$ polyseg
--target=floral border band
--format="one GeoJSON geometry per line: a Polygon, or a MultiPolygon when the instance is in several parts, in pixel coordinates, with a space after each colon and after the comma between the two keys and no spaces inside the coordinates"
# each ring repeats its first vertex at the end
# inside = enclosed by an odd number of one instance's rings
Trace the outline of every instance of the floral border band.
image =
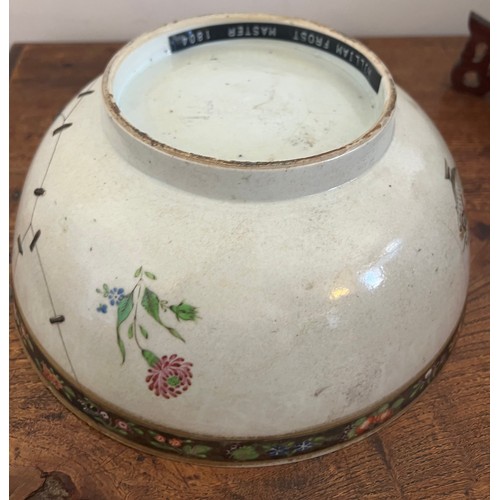
{"type": "Polygon", "coordinates": [[[347,443],[378,427],[396,415],[421,394],[437,374],[449,356],[457,337],[462,319],[446,345],[427,371],[398,395],[394,397],[369,414],[352,421],[319,432],[286,438],[234,441],[221,441],[192,439],[158,430],[130,420],[93,401],[55,369],[30,336],[14,304],[14,314],[19,333],[27,354],[32,358],[39,374],[49,385],[77,415],[85,415],[91,419],[92,423],[106,434],[132,446],[171,458],[192,460],[223,465],[264,462],[268,463],[279,460],[307,458],[307,455],[316,455],[347,443]]]}

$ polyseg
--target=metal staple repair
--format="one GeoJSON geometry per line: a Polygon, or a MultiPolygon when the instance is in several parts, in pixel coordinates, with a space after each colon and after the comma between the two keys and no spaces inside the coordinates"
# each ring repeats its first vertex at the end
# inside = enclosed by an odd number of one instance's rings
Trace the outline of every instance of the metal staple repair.
{"type": "Polygon", "coordinates": [[[21,239],[20,235],[18,235],[17,241],[19,254],[23,255],[23,251],[21,239]]]}
{"type": "MultiPolygon", "coordinates": [[[[59,336],[72,372],[77,382],[78,380],[64,341],[59,324],[65,321],[64,315],[56,315],[54,304],[48,284],[40,255],[35,245],[41,234],[39,229],[35,234],[30,245],[30,250],[36,253],[43,278],[54,316],[49,318],[50,324],[56,324],[59,336]]],[[[66,121],[79,105],[83,101],[80,98],[65,117],[62,113],[63,120],[63,124],[52,131],[52,136],[58,135],[54,143],[51,155],[48,162],[41,184],[43,184],[50,168],[60,140],[61,136],[60,132],[72,126],[72,122],[66,123],[66,121]]],[[[33,230],[32,224],[38,201],[37,197],[34,201],[29,224],[27,229],[22,238],[18,234],[17,242],[19,254],[23,256],[23,249],[22,245],[27,234],[30,228],[33,230]]],[[[45,188],[39,187],[34,189],[34,195],[38,197],[45,194],[45,188]]],[[[93,93],[94,89],[81,92],[80,97],[93,93]]],[[[15,269],[19,260],[18,258],[13,265],[15,269]]]]}
{"type": "Polygon", "coordinates": [[[451,170],[445,157],[445,179],[451,179],[451,174],[450,176],[451,170]]]}
{"type": "Polygon", "coordinates": [[[93,93],[95,91],[93,90],[90,90],[82,92],[78,95],[78,97],[82,97],[93,93]]]}
{"type": "Polygon", "coordinates": [[[38,240],[41,234],[41,230],[38,230],[35,234],[32,241],[29,246],[31,252],[33,251],[38,240]]]}
{"type": "Polygon", "coordinates": [[[52,135],[54,136],[58,133],[59,133],[63,130],[73,125],[71,124],[73,123],[64,123],[64,124],[60,126],[54,130],[52,135]]]}
{"type": "Polygon", "coordinates": [[[60,315],[56,316],[49,318],[50,323],[53,324],[57,323],[61,323],[65,321],[65,317],[63,315],[60,315]]]}

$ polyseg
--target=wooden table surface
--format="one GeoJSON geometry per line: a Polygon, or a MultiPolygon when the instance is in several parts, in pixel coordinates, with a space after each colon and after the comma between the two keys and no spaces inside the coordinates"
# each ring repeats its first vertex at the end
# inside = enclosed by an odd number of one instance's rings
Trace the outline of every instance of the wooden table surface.
{"type": "MultiPolygon", "coordinates": [[[[10,499],[168,499],[349,499],[361,498],[380,499],[489,498],[489,99],[458,93],[450,88],[450,72],[464,45],[465,38],[435,38],[401,38],[364,40],[386,63],[397,82],[417,100],[438,126],[454,156],[464,185],[471,236],[471,277],[464,328],[449,361],[435,381],[401,418],[365,440],[329,455],[290,465],[248,469],[225,469],[179,463],[143,454],[99,434],[66,410],[43,386],[23,353],[11,319],[10,346],[10,499]]],[[[112,55],[121,45],[117,43],[94,44],[28,44],[15,46],[12,52],[10,131],[10,205],[11,243],[17,205],[27,169],[43,134],[62,107],[89,81],[101,72],[112,55]]]]}

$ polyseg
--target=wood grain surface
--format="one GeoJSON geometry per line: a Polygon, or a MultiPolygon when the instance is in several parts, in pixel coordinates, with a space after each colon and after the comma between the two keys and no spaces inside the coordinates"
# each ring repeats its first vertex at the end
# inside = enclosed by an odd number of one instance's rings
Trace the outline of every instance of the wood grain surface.
{"type": "MultiPolygon", "coordinates": [[[[215,499],[434,499],[489,498],[489,100],[451,90],[450,72],[465,44],[465,38],[395,38],[363,40],[388,66],[397,82],[417,100],[440,129],[454,156],[464,185],[471,236],[471,278],[464,328],[448,363],[426,392],[399,419],[367,439],[332,454],[291,465],[249,469],[229,469],[190,465],[145,455],[105,437],[89,427],[64,408],[43,386],[23,353],[11,318],[10,341],[10,499],[16,499],[215,499]]],[[[27,44],[15,47],[10,88],[10,205],[11,243],[17,206],[26,172],[42,136],[58,112],[86,83],[101,72],[112,55],[122,44],[27,44]]]]}

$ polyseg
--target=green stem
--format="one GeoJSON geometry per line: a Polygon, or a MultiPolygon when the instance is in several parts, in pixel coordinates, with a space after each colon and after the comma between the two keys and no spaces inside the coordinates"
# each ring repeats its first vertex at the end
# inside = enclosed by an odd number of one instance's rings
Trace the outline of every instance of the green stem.
{"type": "MultiPolygon", "coordinates": [[[[141,353],[143,349],[138,340],[137,331],[137,314],[140,296],[142,289],[142,284],[139,288],[139,291],[137,297],[135,308],[133,323],[133,328],[134,338],[137,345],[141,351],[141,353]]],[[[142,275],[141,273],[141,278],[137,284],[136,287],[142,280],[142,275]]]]}
{"type": "Polygon", "coordinates": [[[137,282],[131,291],[130,294],[133,294],[135,290],[143,280],[142,279],[142,274],[140,278],[137,282]]]}

